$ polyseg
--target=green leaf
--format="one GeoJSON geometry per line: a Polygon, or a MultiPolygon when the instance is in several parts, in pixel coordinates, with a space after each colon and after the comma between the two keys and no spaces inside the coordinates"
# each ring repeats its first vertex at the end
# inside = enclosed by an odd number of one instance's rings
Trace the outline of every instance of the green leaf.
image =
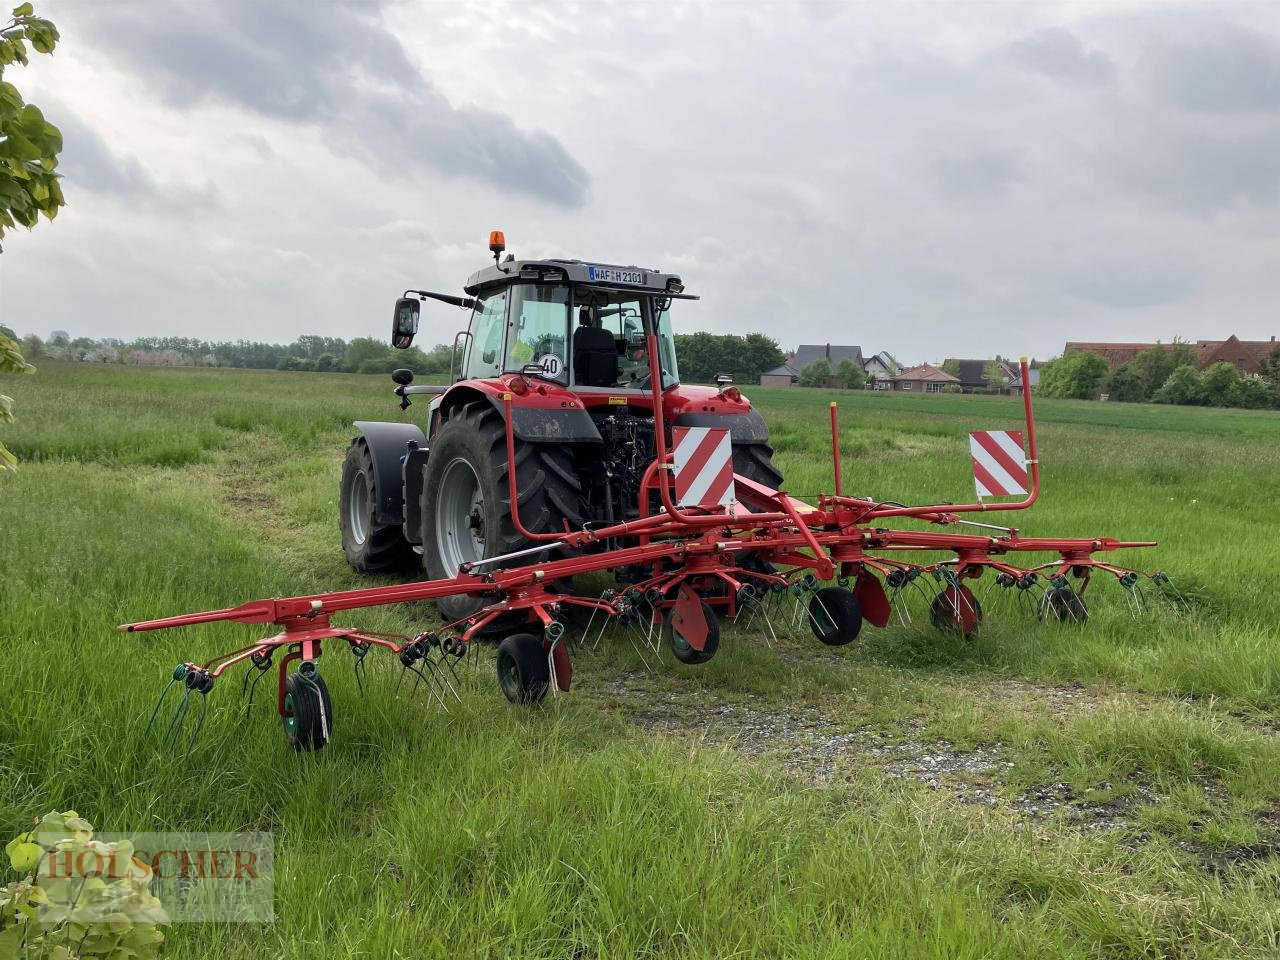
{"type": "Polygon", "coordinates": [[[32,2],[24,2],[13,9],[12,14],[14,18],[27,17],[32,16],[34,11],[32,2]]]}
{"type": "MultiPolygon", "coordinates": [[[[44,854],[43,848],[32,840],[32,835],[27,833],[13,839],[6,846],[6,851],[13,869],[20,874],[26,874],[32,871],[39,863],[44,854]]],[[[12,455],[5,450],[0,459],[6,454],[12,459],[12,455]]],[[[16,464],[16,458],[11,461],[16,464]]]]}

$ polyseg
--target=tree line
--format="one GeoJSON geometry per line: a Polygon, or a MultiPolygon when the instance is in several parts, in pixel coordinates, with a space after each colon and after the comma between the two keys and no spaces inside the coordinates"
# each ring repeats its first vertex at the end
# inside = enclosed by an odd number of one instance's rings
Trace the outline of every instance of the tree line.
{"type": "MultiPolygon", "coordinates": [[[[350,340],[309,334],[285,345],[253,341],[209,341],[185,337],[141,337],[127,342],[114,338],[72,337],[64,331],[53,331],[45,341],[33,334],[21,339],[23,353],[29,360],[48,359],[96,363],[174,366],[197,366],[377,374],[405,366],[419,375],[444,376],[451,370],[452,345],[440,344],[425,350],[414,347],[401,351],[374,337],[361,337],[350,340]]],[[[729,374],[738,383],[756,382],[761,373],[786,361],[776,341],[764,334],[722,335],[700,332],[674,335],[682,381],[712,383],[718,374],[729,374]]]]}
{"type": "Polygon", "coordinates": [[[1124,402],[1146,402],[1260,409],[1280,409],[1280,344],[1273,349],[1257,374],[1244,375],[1228,362],[1217,362],[1201,372],[1197,367],[1195,354],[1189,344],[1176,342],[1166,347],[1156,347],[1141,352],[1132,360],[1119,366],[1113,372],[1106,358],[1092,351],[1072,351],[1047,363],[1041,373],[1039,393],[1047,397],[1075,399],[1095,399],[1105,393],[1110,400],[1124,402]]]}

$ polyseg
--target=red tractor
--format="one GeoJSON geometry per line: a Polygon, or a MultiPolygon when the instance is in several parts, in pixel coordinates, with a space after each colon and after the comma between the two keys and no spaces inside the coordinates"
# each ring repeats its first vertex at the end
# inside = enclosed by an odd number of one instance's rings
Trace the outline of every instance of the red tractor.
{"type": "MultiPolygon", "coordinates": [[[[465,298],[411,289],[396,304],[391,342],[398,348],[409,348],[417,331],[421,301],[433,299],[471,311],[469,326],[454,339],[454,357],[462,359],[445,386],[412,386],[413,372],[399,369],[392,375],[404,409],[411,395],[432,394],[426,433],[414,424],[362,421],[347,453],[341,482],[340,519],[345,557],[358,572],[394,570],[419,552],[428,579],[453,578],[464,564],[539,549],[513,524],[507,471],[515,464],[519,523],[527,533],[562,533],[589,525],[609,526],[636,518],[644,508],[643,479],[655,460],[654,403],[648,347],[652,333],[658,346],[663,422],[668,426],[729,428],[734,472],[774,490],[781,484],[764,420],[726,376],[717,378],[718,387],[680,385],[670,311],[676,300],[693,300],[678,276],[649,269],[572,260],[518,260],[507,254],[500,231],[489,238],[495,264],[473,274],[464,286],[465,298]],[[515,455],[508,459],[505,411],[511,415],[515,455]]],[[[461,595],[438,598],[441,614],[450,621],[471,615],[487,603],[482,597],[461,595]]],[[[638,579],[641,571],[619,570],[619,580],[638,579]]]]}

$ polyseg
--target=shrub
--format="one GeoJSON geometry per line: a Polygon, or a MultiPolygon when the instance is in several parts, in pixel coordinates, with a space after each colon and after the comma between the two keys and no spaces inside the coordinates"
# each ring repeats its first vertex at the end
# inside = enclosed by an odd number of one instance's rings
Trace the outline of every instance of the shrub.
{"type": "Polygon", "coordinates": [[[17,960],[69,960],[73,957],[147,960],[156,957],[165,937],[159,928],[170,921],[159,900],[150,893],[151,868],[133,856],[132,845],[126,841],[104,843],[93,839],[93,826],[72,811],[46,813],[31,830],[16,837],[5,846],[11,866],[22,878],[0,888],[0,956],[17,960]],[[87,861],[93,868],[62,869],[59,865],[83,865],[87,861]]]}
{"type": "Polygon", "coordinates": [[[1157,390],[1152,399],[1158,403],[1185,405],[1197,405],[1204,402],[1204,387],[1201,376],[1192,364],[1185,364],[1175,369],[1161,387],[1157,390]]]}

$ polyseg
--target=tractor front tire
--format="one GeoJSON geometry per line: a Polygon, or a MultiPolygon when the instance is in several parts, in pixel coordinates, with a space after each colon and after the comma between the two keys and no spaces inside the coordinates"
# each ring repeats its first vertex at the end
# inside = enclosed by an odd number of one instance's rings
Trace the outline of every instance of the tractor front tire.
{"type": "Polygon", "coordinates": [[[774,465],[772,460],[773,448],[767,443],[742,443],[733,445],[732,450],[734,472],[771,489],[778,490],[783,482],[783,475],[774,465]]]}
{"type": "Polygon", "coordinates": [[[350,444],[344,461],[340,489],[340,526],[344,553],[350,566],[360,573],[375,573],[405,567],[413,556],[413,551],[398,525],[378,525],[375,520],[376,508],[381,494],[375,481],[372,457],[366,440],[360,436],[350,444]]]}
{"type": "MultiPolygon", "coordinates": [[[[483,400],[457,409],[441,426],[431,446],[421,493],[423,565],[429,579],[452,578],[463,564],[506,554],[532,545],[516,529],[511,519],[505,427],[500,413],[483,400]]],[[[581,484],[574,470],[571,454],[563,445],[515,441],[516,486],[520,518],[525,528],[533,532],[563,532],[566,520],[574,530],[581,526],[581,484]]],[[[441,616],[452,622],[472,615],[491,602],[482,596],[439,597],[436,602],[441,616]]]]}

